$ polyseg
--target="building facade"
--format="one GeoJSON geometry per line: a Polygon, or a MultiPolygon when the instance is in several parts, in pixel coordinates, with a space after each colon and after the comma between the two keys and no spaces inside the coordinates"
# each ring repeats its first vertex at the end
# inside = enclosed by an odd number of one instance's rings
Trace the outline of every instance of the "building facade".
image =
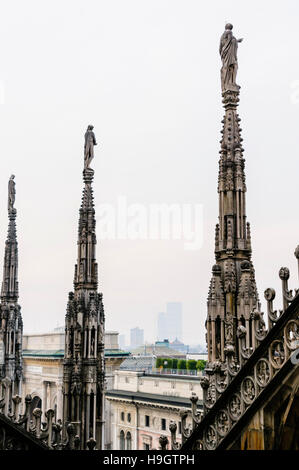
{"type": "Polygon", "coordinates": [[[169,425],[176,425],[178,433],[179,442],[181,442],[181,414],[182,410],[188,410],[187,425],[191,427],[191,406],[190,397],[194,392],[199,398],[199,409],[202,409],[202,390],[200,384],[200,377],[186,376],[173,376],[126,370],[117,370],[114,375],[114,386],[112,390],[107,391],[106,398],[111,404],[111,429],[113,437],[112,448],[116,450],[152,450],[160,448],[159,440],[162,435],[167,437],[169,441],[168,449],[170,446],[170,436],[169,425]]]}

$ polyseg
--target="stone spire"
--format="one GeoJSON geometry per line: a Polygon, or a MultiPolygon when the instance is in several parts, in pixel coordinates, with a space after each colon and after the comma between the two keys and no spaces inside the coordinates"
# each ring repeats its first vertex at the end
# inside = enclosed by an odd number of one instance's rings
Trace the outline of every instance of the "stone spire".
{"type": "Polygon", "coordinates": [[[21,394],[22,362],[22,338],[23,326],[21,314],[21,308],[18,303],[18,247],[16,231],[16,218],[17,212],[14,207],[15,195],[15,188],[14,175],[12,175],[9,181],[8,188],[8,214],[9,222],[7,239],[5,245],[5,250],[3,270],[3,278],[1,292],[0,315],[0,377],[4,386],[9,388],[10,393],[5,395],[10,399],[14,394],[21,394]]]}
{"type": "Polygon", "coordinates": [[[104,311],[101,294],[97,292],[98,280],[96,257],[96,225],[92,189],[92,183],[95,171],[86,164],[83,173],[84,186],[81,206],[79,211],[78,246],[77,264],[75,265],[74,286],[74,292],[69,293],[69,297],[65,322],[65,331],[64,388],[64,428],[72,422],[80,439],[82,449],[86,448],[87,441],[92,438],[96,440],[97,449],[101,449],[103,440],[104,392],[105,375],[104,356],[104,311]]]}
{"type": "Polygon", "coordinates": [[[237,43],[242,40],[236,40],[232,34],[232,25],[228,24],[220,42],[220,52],[222,60],[221,78],[222,90],[222,100],[225,113],[221,124],[223,124],[219,165],[218,187],[219,203],[219,222],[216,226],[215,243],[215,253],[216,263],[212,270],[212,278],[208,297],[207,336],[208,358],[209,363],[224,362],[226,355],[231,355],[235,362],[239,363],[242,352],[239,337],[240,327],[246,329],[246,349],[255,348],[255,335],[253,330],[257,319],[261,316],[254,270],[251,258],[251,244],[250,227],[246,217],[246,202],[245,163],[243,152],[240,122],[240,118],[237,111],[239,100],[240,87],[235,82],[237,66],[237,43]]]}

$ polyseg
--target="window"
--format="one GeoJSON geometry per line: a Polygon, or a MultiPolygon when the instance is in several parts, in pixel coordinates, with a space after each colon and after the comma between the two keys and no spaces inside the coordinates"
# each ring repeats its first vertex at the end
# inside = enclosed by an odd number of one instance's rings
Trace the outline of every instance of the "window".
{"type": "Polygon", "coordinates": [[[124,412],[121,412],[121,421],[124,421],[125,417],[125,416],[124,412]]]}
{"type": "Polygon", "coordinates": [[[129,412],[127,416],[127,420],[130,424],[131,420],[131,415],[129,412]]]}
{"type": "Polygon", "coordinates": [[[162,430],[166,430],[166,419],[162,418],[161,421],[161,428],[162,430]]]}
{"type": "Polygon", "coordinates": [[[145,426],[149,427],[150,425],[150,417],[147,415],[145,415],[145,426]]]}
{"type": "Polygon", "coordinates": [[[132,441],[131,434],[129,431],[126,436],[126,444],[127,442],[126,450],[131,450],[131,443],[132,441]]]}
{"type": "Polygon", "coordinates": [[[120,450],[125,450],[125,438],[124,431],[121,431],[120,434],[120,450]]]}
{"type": "Polygon", "coordinates": [[[181,423],[180,420],[178,424],[179,424],[179,434],[183,433],[182,432],[181,423]]]}
{"type": "Polygon", "coordinates": [[[150,450],[150,445],[145,443],[143,445],[144,450],[150,450]]]}

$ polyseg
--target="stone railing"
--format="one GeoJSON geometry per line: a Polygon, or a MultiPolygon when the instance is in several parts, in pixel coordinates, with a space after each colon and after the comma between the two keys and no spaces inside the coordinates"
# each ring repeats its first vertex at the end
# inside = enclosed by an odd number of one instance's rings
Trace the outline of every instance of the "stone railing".
{"type": "MultiPolygon", "coordinates": [[[[79,436],[75,435],[75,428],[73,424],[69,424],[66,429],[67,438],[62,441],[62,424],[61,420],[54,421],[54,410],[48,409],[45,414],[46,422],[42,422],[42,409],[36,408],[31,411],[32,398],[29,394],[25,398],[25,406],[24,414],[21,414],[21,410],[22,400],[20,396],[16,395],[9,400],[8,388],[6,378],[1,381],[3,394],[0,400],[0,419],[2,415],[6,418],[4,423],[10,425],[16,430],[22,431],[21,435],[21,439],[25,441],[33,437],[41,443],[45,450],[79,450],[80,446],[80,440],[79,436]]],[[[94,439],[87,440],[87,448],[94,451],[96,443],[94,439]]],[[[3,449],[9,448],[9,443],[2,442],[3,449]]],[[[0,424],[1,429],[1,421],[0,424]]]]}
{"type": "MultiPolygon", "coordinates": [[[[208,364],[205,370],[206,374],[201,381],[204,398],[204,410],[202,415],[198,412],[196,403],[198,399],[196,395],[191,396],[192,408],[192,427],[186,427],[186,413],[182,412],[182,446],[176,442],[176,424],[170,423],[170,429],[172,436],[172,449],[198,449],[213,450],[217,448],[224,448],[229,435],[233,429],[239,429],[258,407],[266,393],[275,385],[279,383],[282,370],[289,371],[298,366],[299,330],[299,291],[295,290],[294,296],[288,286],[289,272],[288,268],[281,268],[279,274],[282,284],[283,309],[278,312],[273,310],[273,301],[275,297],[275,289],[267,289],[264,294],[267,301],[268,319],[268,331],[264,322],[257,323],[255,330],[255,335],[257,347],[254,351],[246,348],[245,343],[245,332],[241,325],[238,329],[238,335],[241,340],[242,351],[240,364],[234,363],[234,355],[226,349],[226,363],[220,363],[208,364]]],[[[298,261],[298,273],[299,271],[299,246],[295,251],[295,255],[298,261]]],[[[251,312],[254,319],[255,312],[251,312]]]]}

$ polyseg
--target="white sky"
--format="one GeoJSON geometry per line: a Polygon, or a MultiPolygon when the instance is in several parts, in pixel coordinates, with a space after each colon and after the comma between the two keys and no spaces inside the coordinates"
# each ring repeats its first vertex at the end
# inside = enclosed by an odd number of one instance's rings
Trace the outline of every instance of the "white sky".
{"type": "Polygon", "coordinates": [[[99,143],[92,166],[95,170],[95,201],[114,204],[119,196],[125,196],[129,203],[181,203],[204,204],[204,243],[199,251],[185,251],[182,241],[98,241],[97,257],[106,313],[106,328],[128,334],[130,328],[137,326],[145,329],[145,339],[155,338],[157,313],[164,310],[167,301],[182,301],[184,316],[184,340],[189,343],[204,342],[207,294],[214,257],[214,232],[218,209],[217,182],[220,132],[223,113],[221,106],[219,40],[227,20],[233,23],[235,36],[245,38],[239,48],[239,69],[237,81],[242,87],[239,111],[242,123],[246,163],[248,219],[251,223],[254,261],[259,292],[265,309],[263,291],[270,285],[280,291],[278,271],[283,264],[292,269],[291,287],[298,286],[294,249],[299,242],[297,192],[299,149],[299,1],[212,1],[184,0],[2,1],[0,21],[0,95],[4,94],[0,108],[0,149],[1,159],[0,182],[0,252],[1,270],[7,229],[7,182],[11,172],[16,175],[16,198],[19,250],[19,287],[25,332],[47,331],[64,322],[67,296],[72,287],[76,250],[78,214],[82,189],[83,137],[87,124],[92,123],[99,143]]]}

